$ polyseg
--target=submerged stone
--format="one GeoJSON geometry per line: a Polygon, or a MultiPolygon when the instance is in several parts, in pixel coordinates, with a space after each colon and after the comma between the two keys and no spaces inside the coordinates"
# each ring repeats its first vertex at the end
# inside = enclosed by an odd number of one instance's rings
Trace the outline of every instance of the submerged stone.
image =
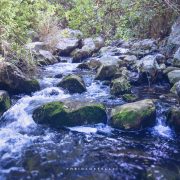
{"type": "Polygon", "coordinates": [[[41,124],[45,124],[49,125],[53,127],[57,127],[70,126],[68,127],[90,124],[101,123],[105,123],[107,119],[105,108],[102,104],[94,103],[89,103],[85,102],[81,103],[77,102],[71,102],[70,104],[61,102],[52,102],[47,104],[46,104],[36,109],[33,113],[33,118],[36,123],[41,124]]]}
{"type": "Polygon", "coordinates": [[[155,121],[155,113],[156,109],[154,104],[152,100],[148,99],[144,99],[146,100],[139,101],[132,103],[125,104],[121,106],[119,106],[113,109],[112,108],[111,121],[112,126],[116,128],[120,128],[128,130],[135,130],[143,128],[148,126],[152,126],[155,121]]]}

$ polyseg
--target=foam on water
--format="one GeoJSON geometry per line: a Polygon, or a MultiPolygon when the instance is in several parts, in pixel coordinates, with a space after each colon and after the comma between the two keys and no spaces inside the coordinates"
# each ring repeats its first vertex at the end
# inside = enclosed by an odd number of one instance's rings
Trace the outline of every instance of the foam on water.
{"type": "Polygon", "coordinates": [[[156,118],[156,122],[157,120],[156,124],[153,129],[155,131],[153,131],[154,133],[164,137],[171,138],[172,138],[173,134],[173,132],[171,128],[166,124],[166,120],[165,111],[168,110],[161,105],[163,104],[158,103],[157,105],[156,118]]]}

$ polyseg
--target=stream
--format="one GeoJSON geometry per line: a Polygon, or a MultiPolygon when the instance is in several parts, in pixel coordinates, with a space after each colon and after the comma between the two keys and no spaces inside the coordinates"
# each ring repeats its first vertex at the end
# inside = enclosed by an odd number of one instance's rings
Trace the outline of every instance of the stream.
{"type": "MultiPolygon", "coordinates": [[[[108,112],[112,107],[126,103],[120,98],[112,98],[110,94],[110,90],[108,86],[102,84],[102,82],[94,80],[95,72],[88,70],[83,70],[77,69],[78,63],[71,63],[71,58],[65,58],[68,62],[45,66],[41,70],[39,77],[39,81],[41,86],[41,90],[32,94],[31,96],[21,95],[13,97],[13,106],[1,116],[0,131],[0,180],[21,180],[28,179],[32,180],[47,179],[63,179],[67,180],[74,179],[95,179],[99,180],[122,179],[154,179],[163,180],[180,179],[180,135],[174,132],[170,127],[166,125],[166,118],[165,114],[170,106],[168,102],[160,100],[156,103],[157,111],[156,125],[154,127],[135,132],[131,131],[128,132],[111,128],[108,124],[97,124],[93,126],[86,126],[58,129],[54,129],[43,125],[39,125],[34,122],[32,118],[33,110],[45,103],[55,101],[59,101],[65,98],[78,99],[85,99],[89,101],[95,100],[106,105],[108,112]],[[56,86],[61,79],[54,76],[60,74],[64,76],[71,73],[82,75],[88,91],[81,94],[75,94],[71,95],[56,86]]],[[[149,97],[157,98],[165,91],[165,87],[156,87],[157,91],[151,93],[147,93],[146,88],[134,89],[142,94],[142,98],[149,97]]]]}

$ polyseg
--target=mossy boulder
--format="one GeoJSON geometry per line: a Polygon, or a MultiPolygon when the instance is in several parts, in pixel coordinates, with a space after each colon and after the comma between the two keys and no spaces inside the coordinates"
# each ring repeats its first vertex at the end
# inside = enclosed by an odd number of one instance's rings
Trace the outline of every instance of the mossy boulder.
{"type": "Polygon", "coordinates": [[[28,93],[28,94],[35,91],[39,90],[40,88],[39,84],[37,80],[28,78],[18,67],[13,64],[12,64],[8,62],[4,62],[0,64],[0,88],[7,90],[8,92],[15,93],[28,93]]]}
{"type": "Polygon", "coordinates": [[[69,75],[65,77],[64,77],[60,83],[59,82],[58,87],[61,87],[69,91],[70,94],[77,93],[82,93],[86,91],[85,83],[84,82],[81,76],[75,75],[69,75]]]}
{"type": "Polygon", "coordinates": [[[175,130],[180,131],[180,107],[171,107],[168,113],[167,120],[168,118],[168,123],[173,127],[174,127],[175,130]]]}
{"type": "Polygon", "coordinates": [[[144,100],[131,103],[125,104],[121,106],[115,107],[117,108],[112,109],[111,119],[111,123],[113,127],[122,129],[131,130],[137,130],[146,127],[151,126],[154,124],[156,115],[156,110],[155,105],[153,101],[149,99],[144,100]]]}
{"type": "Polygon", "coordinates": [[[115,79],[112,81],[111,88],[111,94],[117,96],[121,95],[125,93],[130,93],[131,91],[131,86],[128,80],[126,79],[128,78],[122,77],[120,78],[115,79]]]}
{"type": "Polygon", "coordinates": [[[7,92],[5,91],[0,90],[0,115],[1,115],[10,108],[11,104],[11,101],[9,96],[7,92]]]}
{"type": "Polygon", "coordinates": [[[67,126],[69,127],[82,125],[100,123],[104,123],[107,121],[107,117],[106,113],[105,108],[102,104],[92,103],[82,102],[84,103],[75,102],[71,103],[57,102],[53,102],[46,104],[36,109],[33,113],[33,120],[39,124],[45,124],[49,125],[53,127],[60,127],[67,126]]]}

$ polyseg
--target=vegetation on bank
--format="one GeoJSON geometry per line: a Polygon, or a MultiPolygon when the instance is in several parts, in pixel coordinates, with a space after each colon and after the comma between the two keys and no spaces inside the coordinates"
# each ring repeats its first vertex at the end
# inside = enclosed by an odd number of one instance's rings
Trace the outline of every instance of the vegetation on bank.
{"type": "Polygon", "coordinates": [[[27,61],[31,67],[33,61],[28,61],[33,59],[32,54],[23,48],[27,42],[31,42],[36,32],[40,40],[48,34],[63,28],[68,27],[81,30],[85,36],[101,35],[108,40],[111,39],[122,38],[126,39],[134,37],[141,38],[151,37],[158,38],[163,38],[168,34],[173,21],[179,12],[179,8],[180,4],[178,0],[174,0],[170,3],[166,0],[110,0],[69,0],[68,2],[64,0],[0,0],[0,37],[1,45],[0,52],[1,54],[0,61],[7,57],[12,60],[23,60],[27,61]]]}

